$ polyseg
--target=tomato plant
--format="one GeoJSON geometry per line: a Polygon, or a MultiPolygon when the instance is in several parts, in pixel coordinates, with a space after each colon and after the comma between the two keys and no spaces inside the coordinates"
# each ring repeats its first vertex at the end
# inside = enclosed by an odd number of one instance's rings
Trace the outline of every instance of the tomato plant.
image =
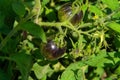
{"type": "Polygon", "coordinates": [[[120,58],[120,9],[120,0],[0,0],[0,80],[119,80],[120,78],[120,64],[119,66],[120,58]]]}

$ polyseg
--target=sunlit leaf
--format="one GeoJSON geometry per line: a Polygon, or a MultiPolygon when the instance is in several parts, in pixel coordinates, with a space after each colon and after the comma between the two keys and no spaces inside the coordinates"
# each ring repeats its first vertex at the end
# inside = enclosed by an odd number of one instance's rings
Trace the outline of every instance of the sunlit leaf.
{"type": "Polygon", "coordinates": [[[77,72],[77,80],[84,80],[85,78],[85,74],[88,68],[87,64],[86,66],[84,66],[80,67],[80,68],[77,72]]]}
{"type": "Polygon", "coordinates": [[[118,0],[102,0],[103,3],[107,5],[110,9],[115,10],[117,10],[119,8],[119,4],[118,0]]]}
{"type": "Polygon", "coordinates": [[[37,63],[36,62],[33,66],[32,70],[34,70],[34,72],[37,78],[39,79],[43,79],[48,73],[52,72],[52,69],[48,66],[50,65],[41,66],[37,63]]]}
{"type": "Polygon", "coordinates": [[[101,10],[97,7],[92,5],[90,5],[89,9],[91,10],[89,11],[99,16],[103,16],[103,14],[101,10]]]}
{"type": "Polygon", "coordinates": [[[109,59],[105,58],[109,56],[107,55],[106,51],[102,50],[104,51],[100,51],[97,56],[94,56],[92,57],[87,61],[85,63],[90,66],[97,67],[103,67],[107,65],[107,64],[111,64],[112,66],[113,62],[113,61],[109,59]]]}
{"type": "Polygon", "coordinates": [[[42,3],[43,7],[44,6],[48,3],[49,3],[50,0],[43,0],[42,3]]]}
{"type": "Polygon", "coordinates": [[[59,0],[62,1],[70,1],[68,0],[59,0]]]}
{"type": "Polygon", "coordinates": [[[120,33],[120,24],[119,24],[115,22],[110,22],[108,25],[108,27],[117,32],[120,33]]]}
{"type": "Polygon", "coordinates": [[[120,75],[120,65],[115,71],[116,74],[120,75]]]}
{"type": "Polygon", "coordinates": [[[104,72],[104,69],[101,67],[97,67],[97,69],[95,71],[96,74],[100,76],[98,77],[102,77],[102,76],[104,72]]]}
{"type": "Polygon", "coordinates": [[[120,19],[120,11],[118,12],[116,12],[112,17],[112,18],[119,19],[120,19]]]}
{"type": "Polygon", "coordinates": [[[116,52],[114,51],[112,52],[108,52],[109,57],[114,61],[114,64],[118,64],[120,60],[120,52],[116,52]]]}
{"type": "Polygon", "coordinates": [[[80,80],[78,79],[77,78],[81,77],[81,79],[83,79],[83,78],[84,71],[83,69],[85,65],[82,61],[81,61],[74,63],[68,66],[62,74],[61,76],[61,80],[80,80]],[[83,72],[82,74],[78,74],[80,72],[83,72]],[[82,75],[83,76],[81,76],[81,75],[82,75]],[[78,73],[77,73],[77,72],[78,72],[78,73]]]}
{"type": "Polygon", "coordinates": [[[66,70],[66,72],[65,70],[61,76],[61,80],[76,80],[74,73],[72,70],[66,70]]]}

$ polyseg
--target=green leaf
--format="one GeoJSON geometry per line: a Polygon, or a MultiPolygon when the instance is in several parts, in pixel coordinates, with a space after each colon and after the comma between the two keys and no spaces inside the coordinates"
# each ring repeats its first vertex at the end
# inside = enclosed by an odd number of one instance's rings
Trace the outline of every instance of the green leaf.
{"type": "Polygon", "coordinates": [[[96,74],[100,76],[98,77],[102,77],[104,73],[104,69],[101,67],[97,67],[97,69],[95,71],[96,74]]]}
{"type": "Polygon", "coordinates": [[[22,52],[15,54],[11,56],[10,57],[12,61],[13,59],[14,63],[15,61],[17,65],[19,70],[20,70],[21,76],[22,76],[22,80],[28,80],[29,73],[31,69],[32,65],[32,57],[29,55],[25,54],[25,51],[22,51],[22,52]]]}
{"type": "Polygon", "coordinates": [[[8,76],[4,71],[0,69],[0,80],[10,80],[8,76]]]}
{"type": "Polygon", "coordinates": [[[47,76],[46,75],[40,80],[47,80],[47,76]]]}
{"type": "Polygon", "coordinates": [[[14,16],[16,15],[13,13],[13,10],[11,6],[11,4],[16,0],[0,0],[0,13],[1,11],[4,15],[13,17],[14,16]]]}
{"type": "Polygon", "coordinates": [[[80,68],[77,73],[77,80],[84,80],[85,74],[80,68]]]}
{"type": "Polygon", "coordinates": [[[32,22],[27,22],[23,23],[21,26],[20,24],[21,28],[22,29],[28,31],[29,33],[36,37],[41,39],[43,42],[47,42],[45,34],[43,29],[38,25],[32,22]]]}
{"type": "Polygon", "coordinates": [[[102,50],[104,51],[100,51],[96,57],[95,55],[93,56],[87,61],[85,63],[90,66],[97,67],[105,67],[106,65],[104,64],[113,64],[113,61],[109,59],[105,58],[109,56],[107,55],[106,51],[102,50]]]}
{"type": "Polygon", "coordinates": [[[98,77],[94,77],[93,80],[100,80],[100,78],[98,77]]]}
{"type": "Polygon", "coordinates": [[[49,65],[41,66],[37,63],[36,62],[33,66],[32,70],[33,70],[35,74],[38,79],[42,79],[47,75],[49,75],[47,74],[54,71],[50,68],[50,66],[49,65]]]}
{"type": "Polygon", "coordinates": [[[120,67],[119,65],[115,71],[116,74],[120,75],[120,67]]]}
{"type": "Polygon", "coordinates": [[[66,1],[64,2],[69,1],[71,0],[69,0],[59,0],[62,1],[66,1]]]}
{"type": "MultiPolygon", "coordinates": [[[[7,34],[8,34],[10,30],[7,25],[8,25],[10,24],[4,24],[7,22],[9,21],[6,21],[6,13],[10,13],[8,12],[4,13],[6,12],[1,12],[0,10],[0,33],[7,34]]],[[[8,19],[8,16],[7,17],[8,19]]],[[[11,26],[9,26],[9,27],[10,27],[11,26]]]]}
{"type": "Polygon", "coordinates": [[[78,80],[82,79],[80,80],[83,80],[84,71],[86,70],[85,64],[81,61],[78,62],[76,62],[74,63],[69,65],[62,74],[61,77],[61,79],[59,80],[76,80],[76,79],[77,78],[80,78],[80,79],[77,79],[78,80]],[[82,72],[82,74],[78,74],[81,72],[82,72]],[[76,76],[76,75],[77,75],[78,76],[76,76]],[[81,77],[81,75],[82,75],[82,76],[81,77]]]}
{"type": "Polygon", "coordinates": [[[43,0],[42,2],[42,6],[44,6],[51,1],[49,0],[43,0]]]}
{"type": "Polygon", "coordinates": [[[85,13],[88,8],[88,4],[84,4],[86,5],[81,5],[81,9],[83,12],[84,15],[85,13]]]}
{"type": "Polygon", "coordinates": [[[25,15],[25,11],[26,13],[25,7],[22,3],[22,2],[17,1],[13,3],[12,6],[14,12],[21,17],[23,17],[25,15]]]}
{"type": "Polygon", "coordinates": [[[70,69],[75,70],[76,70],[80,68],[81,67],[85,66],[85,64],[81,61],[74,63],[69,65],[66,69],[67,70],[72,70],[70,69]]]}
{"type": "Polygon", "coordinates": [[[118,10],[119,6],[119,4],[118,0],[102,0],[102,2],[108,6],[111,10],[118,10]]]}
{"type": "Polygon", "coordinates": [[[59,80],[76,80],[74,73],[72,70],[66,70],[66,72],[65,70],[61,76],[61,79],[59,80]]]}
{"type": "MultiPolygon", "coordinates": [[[[0,29],[3,27],[5,18],[5,15],[0,12],[0,29]]],[[[1,33],[1,29],[0,31],[1,33]]]]}
{"type": "Polygon", "coordinates": [[[114,64],[117,64],[120,60],[120,52],[116,52],[115,51],[111,52],[108,52],[109,57],[112,61],[113,59],[114,64]]]}
{"type": "Polygon", "coordinates": [[[80,68],[77,72],[77,80],[85,80],[85,74],[88,68],[87,64],[86,66],[84,66],[80,67],[80,68]]]}
{"type": "Polygon", "coordinates": [[[9,40],[2,50],[3,52],[8,53],[14,53],[16,51],[16,47],[19,42],[18,38],[19,39],[17,36],[15,39],[9,39],[9,40]],[[11,46],[12,46],[12,47],[11,48],[11,46]]]}
{"type": "Polygon", "coordinates": [[[117,32],[120,33],[120,24],[119,24],[115,22],[110,22],[108,25],[108,27],[117,32]]]}
{"type": "Polygon", "coordinates": [[[112,16],[113,20],[115,18],[116,19],[120,19],[120,11],[118,12],[117,12],[112,16]]]}
{"type": "Polygon", "coordinates": [[[117,50],[118,49],[120,52],[120,36],[115,36],[113,42],[117,50]]]}
{"type": "Polygon", "coordinates": [[[55,11],[52,9],[50,9],[46,8],[45,14],[47,18],[49,21],[53,21],[57,20],[55,11]]]}
{"type": "Polygon", "coordinates": [[[92,12],[99,16],[103,16],[103,14],[101,10],[97,7],[92,5],[90,5],[89,10],[90,8],[90,12],[92,12]]]}

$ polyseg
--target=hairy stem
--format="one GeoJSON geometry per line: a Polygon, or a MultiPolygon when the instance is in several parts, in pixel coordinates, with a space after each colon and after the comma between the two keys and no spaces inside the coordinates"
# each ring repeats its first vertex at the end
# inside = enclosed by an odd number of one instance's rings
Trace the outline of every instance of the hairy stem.
{"type": "Polygon", "coordinates": [[[36,14],[35,19],[35,23],[38,23],[39,15],[40,15],[41,5],[41,1],[39,0],[35,0],[35,5],[33,9],[33,12],[34,10],[36,14]]]}
{"type": "Polygon", "coordinates": [[[6,44],[9,39],[16,33],[19,27],[17,25],[7,36],[5,39],[3,39],[0,45],[0,50],[2,50],[2,49],[6,44]]]}

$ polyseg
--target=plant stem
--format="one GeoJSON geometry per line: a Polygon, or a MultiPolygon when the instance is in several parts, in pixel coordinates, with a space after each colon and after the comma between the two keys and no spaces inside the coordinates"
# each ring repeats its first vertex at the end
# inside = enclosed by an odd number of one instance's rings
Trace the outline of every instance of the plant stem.
{"type": "MultiPolygon", "coordinates": [[[[75,28],[73,28],[75,27],[70,24],[67,24],[67,22],[54,22],[56,23],[52,22],[54,23],[46,22],[40,22],[40,24],[38,25],[43,26],[56,27],[58,27],[63,26],[72,30],[78,33],[79,34],[80,33],[88,35],[90,35],[86,32],[81,32],[79,31],[75,28]]],[[[87,25],[92,25],[89,23],[85,24],[81,26],[84,27],[87,25]]]]}
{"type": "Polygon", "coordinates": [[[60,25],[58,28],[61,34],[65,34],[64,33],[62,29],[60,25]]]}
{"type": "Polygon", "coordinates": [[[0,35],[0,39],[3,40],[3,38],[1,34],[0,35]]]}
{"type": "Polygon", "coordinates": [[[49,22],[40,22],[39,24],[40,26],[44,26],[49,27],[47,26],[52,27],[56,27],[63,26],[65,24],[62,22],[51,22],[53,23],[49,22]]]}
{"type": "Polygon", "coordinates": [[[86,32],[80,31],[81,34],[87,35],[91,37],[94,37],[91,35],[87,33],[89,32],[86,32]]]}
{"type": "Polygon", "coordinates": [[[16,33],[19,27],[17,25],[7,36],[5,39],[3,39],[0,45],[0,50],[2,50],[2,49],[6,44],[9,39],[15,34],[13,33],[16,33]]]}
{"type": "Polygon", "coordinates": [[[87,27],[93,25],[93,23],[84,23],[86,24],[82,24],[77,28],[79,29],[87,27]]]}
{"type": "Polygon", "coordinates": [[[35,15],[36,19],[35,17],[35,23],[38,23],[39,15],[40,15],[41,5],[41,1],[39,0],[35,0],[35,5],[33,11],[35,11],[36,17],[35,15]]]}
{"type": "Polygon", "coordinates": [[[57,27],[63,26],[73,30],[76,31],[76,30],[73,25],[72,27],[69,23],[68,25],[67,22],[56,22],[50,23],[52,22],[40,22],[39,25],[42,26],[57,27]]]}
{"type": "Polygon", "coordinates": [[[91,29],[87,31],[84,31],[88,33],[89,33],[97,30],[95,29],[97,28],[92,28],[94,29],[91,29]]]}
{"type": "Polygon", "coordinates": [[[5,59],[8,60],[12,60],[8,57],[6,57],[0,56],[0,59],[5,60],[5,59]]]}

